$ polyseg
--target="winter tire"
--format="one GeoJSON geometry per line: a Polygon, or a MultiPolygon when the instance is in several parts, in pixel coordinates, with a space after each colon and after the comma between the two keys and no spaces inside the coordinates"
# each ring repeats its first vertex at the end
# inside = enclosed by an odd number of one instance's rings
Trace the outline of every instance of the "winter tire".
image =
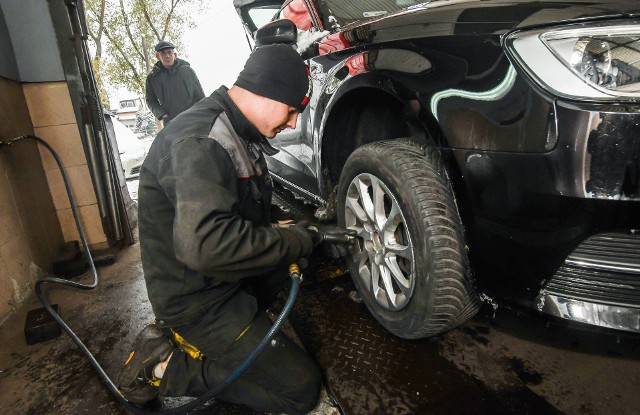
{"type": "Polygon", "coordinates": [[[401,338],[418,338],[436,335],[463,323],[474,316],[480,306],[470,275],[461,221],[451,185],[441,159],[436,151],[405,140],[394,140],[371,143],[358,148],[349,157],[341,174],[338,192],[338,219],[340,225],[358,231],[358,241],[351,248],[347,260],[353,281],[369,310],[386,329],[401,338]]]}

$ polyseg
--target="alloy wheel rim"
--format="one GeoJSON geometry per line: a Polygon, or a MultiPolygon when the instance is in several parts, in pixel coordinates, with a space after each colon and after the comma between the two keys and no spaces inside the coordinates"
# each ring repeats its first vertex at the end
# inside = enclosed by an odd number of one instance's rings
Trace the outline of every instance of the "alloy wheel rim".
{"type": "Polygon", "coordinates": [[[396,198],[382,180],[369,173],[361,173],[352,180],[348,188],[345,203],[345,224],[348,229],[355,230],[358,236],[358,244],[352,247],[351,257],[357,267],[358,277],[379,305],[388,310],[397,311],[405,307],[411,299],[415,286],[415,275],[414,252],[404,215],[396,198]]]}

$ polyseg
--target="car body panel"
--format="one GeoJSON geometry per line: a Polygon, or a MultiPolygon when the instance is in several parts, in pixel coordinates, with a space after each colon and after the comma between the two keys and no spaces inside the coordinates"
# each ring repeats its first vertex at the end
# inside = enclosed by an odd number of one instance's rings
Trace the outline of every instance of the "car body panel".
{"type": "MultiPolygon", "coordinates": [[[[368,94],[390,105],[398,105],[411,134],[423,132],[426,142],[439,149],[450,162],[449,171],[465,227],[474,274],[483,292],[494,298],[510,300],[541,309],[541,294],[572,253],[592,236],[613,231],[634,235],[640,228],[640,104],[633,102],[601,102],[561,97],[540,85],[504,48],[505,35],[519,31],[573,25],[580,28],[591,22],[625,22],[640,25],[640,1],[429,1],[406,10],[345,23],[327,13],[325,0],[295,0],[288,13],[294,10],[301,40],[298,50],[310,66],[313,93],[309,106],[299,118],[299,128],[279,134],[272,142],[282,152],[267,162],[281,182],[314,203],[328,204],[339,170],[352,148],[345,145],[345,138],[331,129],[337,118],[358,121],[350,111],[351,104],[367,105],[357,98],[368,94]]],[[[365,136],[348,145],[356,147],[367,142],[365,136]]]]}

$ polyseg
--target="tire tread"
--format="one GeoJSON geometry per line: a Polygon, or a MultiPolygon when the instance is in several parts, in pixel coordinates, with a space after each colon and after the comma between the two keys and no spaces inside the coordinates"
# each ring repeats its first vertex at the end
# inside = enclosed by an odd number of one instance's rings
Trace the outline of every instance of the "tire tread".
{"type": "Polygon", "coordinates": [[[449,330],[465,322],[477,313],[480,304],[471,275],[467,255],[467,247],[464,243],[463,229],[452,189],[442,159],[436,151],[403,139],[389,141],[382,141],[371,143],[359,148],[354,152],[371,151],[383,158],[387,158],[393,165],[402,167],[397,169],[403,182],[417,204],[415,207],[425,232],[430,257],[439,259],[434,264],[430,278],[434,278],[435,301],[432,310],[424,316],[419,327],[412,327],[410,333],[394,333],[407,338],[416,338],[432,336],[449,330]]]}

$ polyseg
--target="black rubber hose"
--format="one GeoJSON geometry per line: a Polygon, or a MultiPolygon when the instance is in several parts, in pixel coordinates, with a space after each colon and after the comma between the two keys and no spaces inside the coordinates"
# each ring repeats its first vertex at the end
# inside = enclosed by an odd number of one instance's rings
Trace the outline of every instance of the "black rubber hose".
{"type": "Polygon", "coordinates": [[[121,405],[134,414],[186,414],[202,407],[224,389],[238,378],[255,359],[280,329],[291,310],[296,299],[301,279],[301,275],[296,264],[292,264],[289,271],[292,278],[290,292],[283,309],[271,328],[261,341],[245,360],[218,385],[196,399],[178,407],[154,411],[144,410],[130,403],[121,395],[116,386],[89,350],[55,310],[46,298],[42,291],[42,286],[47,283],[59,284],[85,290],[95,289],[98,285],[98,276],[95,267],[78,214],[75,201],[68,178],[58,155],[46,141],[34,135],[24,135],[13,139],[4,144],[9,144],[26,139],[34,140],[46,147],[52,154],[61,172],[79,235],[86,254],[93,278],[93,284],[84,284],[55,277],[45,277],[37,281],[35,285],[35,292],[47,311],[51,315],[86,356],[102,380],[121,405]]]}

